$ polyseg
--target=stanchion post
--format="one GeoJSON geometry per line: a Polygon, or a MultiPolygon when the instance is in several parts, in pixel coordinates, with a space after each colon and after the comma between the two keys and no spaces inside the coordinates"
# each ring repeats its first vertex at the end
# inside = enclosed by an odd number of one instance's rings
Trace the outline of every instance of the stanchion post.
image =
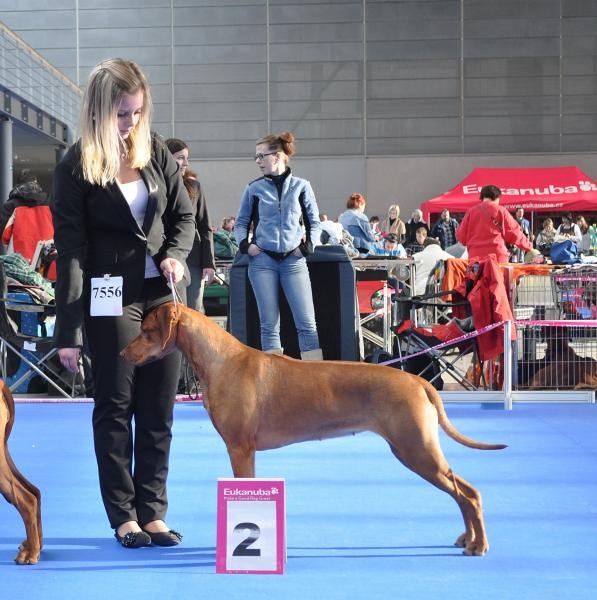
{"type": "Polygon", "coordinates": [[[503,355],[503,366],[504,374],[503,381],[504,403],[504,408],[507,410],[512,410],[512,376],[513,368],[512,355],[513,357],[511,335],[513,323],[509,320],[504,322],[504,333],[503,346],[504,350],[503,355]]]}

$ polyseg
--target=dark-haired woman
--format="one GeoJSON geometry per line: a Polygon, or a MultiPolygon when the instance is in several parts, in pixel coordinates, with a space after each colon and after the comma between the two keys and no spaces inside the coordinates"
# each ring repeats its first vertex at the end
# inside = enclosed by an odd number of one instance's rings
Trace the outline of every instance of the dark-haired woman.
{"type": "Polygon", "coordinates": [[[499,205],[501,191],[497,186],[489,185],[483,187],[480,192],[480,202],[468,210],[457,230],[456,235],[459,242],[466,246],[470,260],[494,254],[500,264],[509,262],[510,252],[507,245],[512,245],[527,251],[532,249],[532,243],[524,234],[518,223],[507,209],[499,205]]]}
{"type": "Polygon", "coordinates": [[[249,255],[248,275],[255,295],[260,319],[261,346],[264,351],[279,354],[283,353],[280,336],[279,287],[283,290],[291,310],[297,331],[301,357],[305,360],[321,360],[323,356],[319,344],[310,279],[305,257],[311,253],[320,236],[319,210],[310,182],[293,175],[288,164],[290,157],[295,153],[294,136],[289,132],[264,136],[256,142],[255,161],[263,176],[246,185],[236,219],[234,231],[241,252],[249,255]],[[249,241],[251,226],[253,234],[249,241]]]}
{"type": "Polygon", "coordinates": [[[215,274],[213,235],[208,212],[207,204],[199,181],[196,175],[189,167],[189,152],[188,145],[182,140],[175,138],[169,138],[165,143],[179,166],[183,181],[192,203],[195,214],[195,223],[196,227],[194,244],[186,262],[192,279],[187,289],[187,306],[196,310],[203,312],[203,294],[205,286],[213,282],[215,274]]]}

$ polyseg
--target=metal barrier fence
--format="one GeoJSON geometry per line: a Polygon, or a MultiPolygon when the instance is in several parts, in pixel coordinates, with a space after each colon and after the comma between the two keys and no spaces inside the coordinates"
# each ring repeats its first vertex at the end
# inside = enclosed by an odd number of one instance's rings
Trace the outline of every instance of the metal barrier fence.
{"type": "MultiPolygon", "coordinates": [[[[449,378],[441,393],[445,401],[503,403],[506,408],[511,408],[514,402],[594,402],[597,391],[597,264],[579,264],[571,266],[554,266],[548,269],[518,273],[514,277],[510,276],[510,297],[514,321],[504,323],[504,353],[497,359],[480,366],[472,363],[470,353],[459,360],[467,359],[462,370],[466,370],[465,381],[449,378]],[[515,328],[515,342],[510,342],[510,328],[515,328]]],[[[428,351],[429,358],[433,360],[440,345],[428,351]]],[[[481,332],[477,330],[465,336],[478,336],[481,332]]]]}

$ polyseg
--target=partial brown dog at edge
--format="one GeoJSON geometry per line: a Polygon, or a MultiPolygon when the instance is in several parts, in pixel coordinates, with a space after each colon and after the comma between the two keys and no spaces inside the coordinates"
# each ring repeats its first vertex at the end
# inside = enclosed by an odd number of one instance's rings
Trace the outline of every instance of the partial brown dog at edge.
{"type": "Polygon", "coordinates": [[[0,379],[0,435],[2,439],[0,445],[0,492],[10,504],[14,505],[21,516],[25,526],[26,538],[20,545],[15,561],[19,564],[36,564],[39,560],[42,544],[41,505],[41,492],[21,474],[16,467],[9,452],[7,443],[14,423],[15,411],[14,400],[8,386],[0,379]]]}
{"type": "Polygon", "coordinates": [[[141,334],[122,351],[122,356],[137,365],[155,360],[179,348],[204,384],[203,402],[214,426],[225,442],[235,477],[255,478],[255,451],[283,447],[292,443],[349,435],[366,430],[377,433],[387,441],[393,454],[408,468],[454,498],[462,513],[466,530],[455,542],[468,555],[484,555],[489,547],[484,524],[481,497],[478,491],[450,468],[439,445],[438,423],[453,440],[471,448],[491,450],[506,448],[501,444],[486,444],[475,441],[458,432],[449,421],[438,392],[423,379],[399,370],[371,364],[336,361],[303,361],[266,353],[247,347],[199,312],[170,303],[158,307],[144,319],[141,334]]]}

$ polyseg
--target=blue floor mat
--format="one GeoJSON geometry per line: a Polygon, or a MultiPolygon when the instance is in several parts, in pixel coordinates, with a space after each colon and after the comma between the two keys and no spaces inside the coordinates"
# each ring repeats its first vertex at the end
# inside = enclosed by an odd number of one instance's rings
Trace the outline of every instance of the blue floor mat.
{"type": "Polygon", "coordinates": [[[185,534],[182,545],[172,548],[123,549],[112,537],[99,495],[91,429],[91,404],[18,404],[16,421],[9,446],[18,468],[41,490],[45,544],[38,566],[16,566],[13,560],[25,530],[15,508],[0,501],[0,598],[89,599],[112,597],[158,599],[267,597],[278,599],[435,598],[459,600],[471,594],[480,599],[591,599],[597,596],[597,406],[584,404],[517,404],[511,412],[479,405],[447,404],[448,416],[461,432],[480,441],[509,444],[506,450],[489,452],[467,449],[441,434],[442,446],[452,468],[482,492],[490,550],[486,557],[466,557],[452,544],[463,528],[460,513],[453,500],[406,469],[392,456],[385,441],[371,434],[301,444],[257,454],[257,476],[285,478],[286,484],[288,558],[285,575],[215,575],[216,480],[232,476],[225,447],[200,404],[177,404],[169,483],[169,525],[185,534]]]}

